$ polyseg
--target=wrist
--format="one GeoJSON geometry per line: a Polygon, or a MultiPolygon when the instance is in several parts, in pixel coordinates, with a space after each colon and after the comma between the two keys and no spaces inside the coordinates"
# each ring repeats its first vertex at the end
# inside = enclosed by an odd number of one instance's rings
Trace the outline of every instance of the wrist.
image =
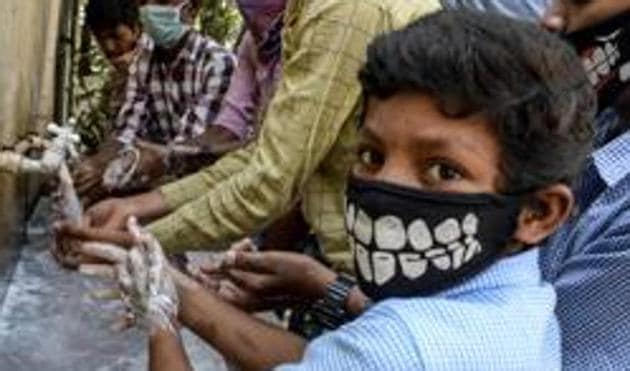
{"type": "Polygon", "coordinates": [[[165,201],[162,195],[159,191],[153,191],[130,198],[130,205],[131,205],[130,209],[134,211],[133,215],[137,216],[139,218],[158,218],[168,213],[169,211],[165,201]]]}
{"type": "Polygon", "coordinates": [[[324,298],[327,294],[329,290],[330,285],[334,283],[338,278],[339,274],[333,271],[326,268],[326,269],[319,274],[317,288],[315,291],[314,299],[316,300],[324,298]]]}
{"type": "Polygon", "coordinates": [[[312,307],[313,314],[320,324],[325,328],[332,330],[337,328],[355,317],[355,313],[348,310],[348,305],[352,291],[357,287],[354,278],[344,274],[338,274],[335,279],[326,286],[326,291],[323,297],[315,302],[312,307]]]}
{"type": "Polygon", "coordinates": [[[169,267],[170,274],[173,279],[180,302],[178,314],[177,318],[178,322],[188,327],[194,327],[194,325],[197,321],[196,311],[194,307],[191,303],[194,303],[194,298],[199,298],[209,294],[205,289],[195,281],[191,279],[183,273],[172,267],[169,267]]]}
{"type": "Polygon", "coordinates": [[[348,295],[346,299],[345,306],[347,312],[351,315],[355,317],[360,315],[368,309],[372,305],[372,301],[361,291],[358,285],[355,285],[351,290],[348,295]]]}

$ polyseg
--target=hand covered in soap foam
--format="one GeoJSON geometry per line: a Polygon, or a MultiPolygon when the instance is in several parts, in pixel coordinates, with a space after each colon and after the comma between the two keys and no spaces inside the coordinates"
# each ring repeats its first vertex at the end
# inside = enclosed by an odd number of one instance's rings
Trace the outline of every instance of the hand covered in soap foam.
{"type": "Polygon", "coordinates": [[[135,318],[152,332],[156,330],[168,330],[173,332],[177,331],[177,320],[179,301],[176,287],[171,268],[157,240],[139,226],[136,219],[133,217],[128,220],[127,227],[135,240],[134,246],[128,251],[117,246],[99,243],[85,243],[82,247],[82,253],[110,261],[115,266],[93,266],[85,265],[80,267],[80,271],[86,274],[115,277],[123,294],[123,301],[135,318]]]}

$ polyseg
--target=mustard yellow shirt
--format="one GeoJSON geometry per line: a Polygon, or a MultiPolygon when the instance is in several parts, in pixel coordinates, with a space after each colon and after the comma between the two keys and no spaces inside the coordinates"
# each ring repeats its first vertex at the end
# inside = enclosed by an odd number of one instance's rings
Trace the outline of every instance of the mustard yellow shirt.
{"type": "Polygon", "coordinates": [[[305,218],[320,241],[326,257],[340,269],[351,269],[351,256],[344,229],[344,195],[347,173],[353,157],[353,146],[362,99],[358,73],[365,60],[367,46],[378,35],[400,28],[424,15],[440,9],[439,0],[290,0],[285,11],[285,27],[283,33],[283,57],[282,78],[265,114],[258,139],[248,147],[230,154],[211,167],[160,189],[170,207],[177,210],[168,216],[151,224],[149,229],[169,252],[209,248],[218,243],[237,239],[261,230],[288,211],[301,199],[305,218]]]}

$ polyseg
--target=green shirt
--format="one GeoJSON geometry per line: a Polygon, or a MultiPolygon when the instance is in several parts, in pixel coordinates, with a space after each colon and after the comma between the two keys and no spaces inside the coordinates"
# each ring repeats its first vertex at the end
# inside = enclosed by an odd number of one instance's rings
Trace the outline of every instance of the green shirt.
{"type": "Polygon", "coordinates": [[[211,167],[160,189],[169,206],[178,211],[150,225],[149,229],[169,253],[210,247],[218,243],[237,239],[261,230],[288,211],[301,199],[304,217],[318,237],[327,258],[340,269],[351,269],[351,257],[344,228],[344,198],[346,177],[354,155],[353,147],[362,99],[358,73],[365,61],[367,45],[378,35],[400,28],[426,14],[440,9],[439,0],[290,0],[285,11],[285,27],[283,33],[283,68],[277,90],[264,116],[259,138],[249,146],[230,154],[211,167]]]}

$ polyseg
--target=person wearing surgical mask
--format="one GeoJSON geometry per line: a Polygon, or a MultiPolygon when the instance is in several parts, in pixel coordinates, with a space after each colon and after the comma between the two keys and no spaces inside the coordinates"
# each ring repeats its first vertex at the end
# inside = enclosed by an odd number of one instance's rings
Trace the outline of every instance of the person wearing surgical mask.
{"type": "MultiPolygon", "coordinates": [[[[246,128],[236,128],[214,123],[229,86],[235,62],[232,52],[192,28],[192,24],[200,8],[200,0],[150,0],[137,2],[139,20],[145,35],[138,44],[136,53],[130,66],[125,99],[115,121],[115,134],[99,151],[82,162],[73,174],[78,192],[90,204],[113,194],[126,194],[148,189],[159,184],[165,176],[182,176],[212,162],[227,150],[237,148],[245,139],[246,128]],[[169,150],[178,145],[189,146],[202,155],[180,156],[169,150]]],[[[104,7],[112,7],[111,2],[122,2],[130,0],[91,0],[91,3],[104,7]]]]}
{"type": "Polygon", "coordinates": [[[544,277],[554,284],[558,298],[557,313],[561,327],[563,350],[563,367],[568,370],[585,370],[589,369],[618,370],[626,369],[630,363],[630,313],[628,309],[630,305],[630,0],[555,0],[542,21],[543,26],[559,35],[572,45],[581,57],[590,83],[595,87],[598,97],[598,115],[595,121],[596,135],[594,149],[575,186],[578,210],[567,225],[549,240],[541,251],[540,261],[544,277]]]}

